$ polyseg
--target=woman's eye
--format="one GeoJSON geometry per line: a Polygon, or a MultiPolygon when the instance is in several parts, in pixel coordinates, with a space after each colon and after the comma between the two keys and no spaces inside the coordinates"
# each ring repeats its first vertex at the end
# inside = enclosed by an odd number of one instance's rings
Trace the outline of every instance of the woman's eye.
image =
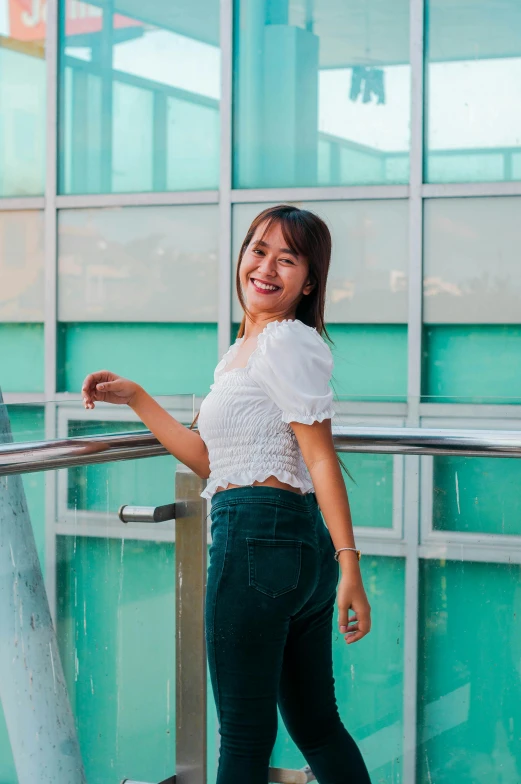
{"type": "Polygon", "coordinates": [[[292,260],[288,259],[283,259],[281,260],[289,263],[293,265],[295,263],[292,260]]]}

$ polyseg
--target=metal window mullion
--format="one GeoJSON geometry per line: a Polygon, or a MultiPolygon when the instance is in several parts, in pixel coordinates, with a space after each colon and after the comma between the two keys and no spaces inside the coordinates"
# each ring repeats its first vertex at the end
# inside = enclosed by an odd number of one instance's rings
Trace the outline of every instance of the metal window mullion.
{"type": "Polygon", "coordinates": [[[219,197],[217,190],[209,190],[207,191],[171,191],[131,193],[62,195],[57,197],[57,208],[62,209],[102,209],[108,207],[124,207],[194,205],[201,205],[218,203],[219,197]]]}
{"type": "Polygon", "coordinates": [[[316,201],[347,201],[397,199],[406,199],[410,188],[406,185],[369,185],[367,186],[332,186],[310,187],[261,188],[247,189],[233,189],[231,193],[231,203],[254,203],[258,202],[275,203],[284,201],[289,202],[316,201]]]}
{"type": "MultiPolygon", "coordinates": [[[[409,207],[408,316],[408,371],[407,388],[408,412],[406,426],[418,427],[420,423],[419,410],[422,380],[423,256],[423,203],[424,98],[424,0],[410,0],[410,19],[411,117],[409,207]]],[[[403,729],[403,780],[405,784],[416,784],[417,748],[418,658],[419,590],[419,514],[420,492],[420,457],[408,455],[405,459],[404,498],[404,537],[406,549],[405,575],[403,729]]]]}
{"type": "Polygon", "coordinates": [[[422,194],[424,198],[471,198],[505,196],[521,196],[521,181],[504,181],[502,182],[449,183],[431,184],[424,184],[422,188],[422,194]]]}
{"type": "Polygon", "coordinates": [[[43,210],[45,203],[44,197],[7,197],[5,198],[0,198],[0,212],[16,211],[17,212],[27,210],[43,210]]]}
{"type": "Polygon", "coordinates": [[[221,86],[220,113],[220,156],[219,199],[219,256],[218,267],[219,273],[218,296],[218,354],[220,358],[228,348],[231,342],[231,293],[233,266],[231,253],[232,243],[231,237],[232,227],[231,200],[232,178],[232,88],[233,0],[221,0],[220,5],[221,86]]]}
{"type": "MultiPolygon", "coordinates": [[[[55,402],[57,371],[57,217],[56,211],[58,114],[57,110],[58,90],[58,6],[59,0],[47,0],[46,50],[46,164],[44,220],[44,281],[45,293],[44,316],[44,384],[45,414],[45,439],[55,439],[57,407],[55,402]]],[[[56,547],[55,524],[56,490],[56,472],[50,471],[45,476],[45,582],[51,614],[56,625],[56,547]]]]}

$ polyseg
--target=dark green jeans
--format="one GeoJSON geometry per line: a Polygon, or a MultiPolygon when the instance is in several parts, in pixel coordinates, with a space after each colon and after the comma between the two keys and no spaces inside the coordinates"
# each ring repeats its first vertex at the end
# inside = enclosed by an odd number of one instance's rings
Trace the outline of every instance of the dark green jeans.
{"type": "Polygon", "coordinates": [[[334,546],[313,493],[302,495],[268,486],[247,486],[216,492],[211,501],[211,543],[206,603],[206,638],[209,667],[221,737],[217,784],[267,784],[269,763],[277,732],[277,705],[290,735],[310,766],[319,784],[370,784],[369,774],[357,745],[341,722],[336,704],[332,663],[332,631],[339,567],[334,558],[334,546]]]}

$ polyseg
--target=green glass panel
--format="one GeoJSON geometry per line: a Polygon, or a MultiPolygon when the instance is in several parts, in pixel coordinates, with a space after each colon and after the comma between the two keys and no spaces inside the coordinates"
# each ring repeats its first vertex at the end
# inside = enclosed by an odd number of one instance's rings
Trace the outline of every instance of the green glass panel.
{"type": "Polygon", "coordinates": [[[466,325],[430,325],[424,327],[423,356],[423,379],[424,399],[429,402],[452,403],[521,403],[521,366],[519,359],[521,348],[521,325],[466,325]]]}
{"type": "Polygon", "coordinates": [[[138,382],[152,395],[178,395],[185,394],[206,395],[213,380],[213,372],[217,362],[217,329],[215,324],[151,324],[107,323],[71,323],[59,325],[59,390],[80,392],[85,376],[96,370],[107,369],[138,382]]]}
{"type": "Polygon", "coordinates": [[[43,324],[29,323],[0,323],[0,387],[3,392],[44,392],[44,333],[43,324]]]}
{"type": "Polygon", "coordinates": [[[58,321],[72,323],[83,322],[189,324],[214,324],[218,317],[218,300],[216,293],[219,274],[218,264],[219,212],[217,204],[77,209],[60,210],[58,216],[58,321]]]}
{"type": "Polygon", "coordinates": [[[137,192],[217,188],[219,160],[219,101],[220,97],[219,2],[213,0],[188,13],[182,1],[160,0],[151,5],[121,8],[117,5],[82,3],[80,14],[73,3],[60,2],[59,69],[60,110],[59,191],[66,194],[121,192],[137,192]],[[112,13],[112,9],[129,13],[112,13]]]}
{"type": "Polygon", "coordinates": [[[521,634],[519,620],[521,609],[521,569],[519,565],[428,560],[421,563],[420,571],[418,741],[418,784],[500,784],[521,781],[521,692],[519,670],[521,651],[521,634]]]}
{"type": "Polygon", "coordinates": [[[368,324],[327,324],[328,332],[335,344],[332,348],[334,363],[332,386],[337,399],[380,400],[405,401],[407,396],[407,326],[399,324],[372,325],[368,324]]]}
{"type": "Polygon", "coordinates": [[[511,159],[511,163],[512,179],[517,180],[521,180],[521,151],[520,153],[516,153],[512,155],[511,159]]]}
{"type": "Polygon", "coordinates": [[[434,530],[472,532],[476,533],[521,535],[521,503],[519,489],[521,482],[521,460],[510,458],[466,458],[454,456],[435,456],[433,466],[433,526],[434,530]]]}
{"type": "Polygon", "coordinates": [[[340,5],[318,0],[311,4],[305,0],[287,1],[234,0],[234,183],[237,188],[404,183],[408,181],[410,93],[409,40],[409,2],[397,0],[391,5],[381,0],[371,6],[371,13],[362,12],[357,0],[344,0],[340,5]],[[397,155],[404,157],[404,165],[394,168],[389,161],[397,155]]]}
{"type": "Polygon", "coordinates": [[[513,157],[520,149],[518,126],[519,82],[521,75],[521,40],[518,33],[521,23],[521,7],[516,0],[494,3],[489,0],[474,0],[463,5],[442,0],[426,0],[425,9],[426,87],[426,147],[425,177],[427,182],[457,182],[500,181],[521,179],[512,164],[513,157]]]}
{"type": "Polygon", "coordinates": [[[175,555],[173,543],[59,536],[57,542],[58,632],[61,655],[70,696],[76,718],[82,754],[89,784],[107,784],[108,779],[117,782],[127,778],[144,781],[162,781],[175,771],[175,555]]]}
{"type": "Polygon", "coordinates": [[[340,457],[353,478],[352,481],[342,469],[348,493],[353,525],[363,527],[375,527],[392,528],[393,524],[393,456],[357,453],[340,453],[340,457]]]}
{"type": "MultiPolygon", "coordinates": [[[[146,506],[159,506],[173,501],[176,460],[170,455],[146,459],[118,461],[110,463],[74,467],[68,470],[68,490],[67,507],[71,509],[97,512],[114,515],[122,504],[146,506]]],[[[69,437],[81,437],[115,433],[133,432],[147,430],[141,422],[109,422],[97,420],[90,422],[84,421],[69,421],[69,437]]]]}
{"type": "Polygon", "coordinates": [[[45,147],[46,83],[45,44],[46,36],[45,5],[41,3],[27,6],[22,3],[5,1],[0,4],[0,197],[38,196],[44,193],[45,169],[45,147]]]}
{"type": "MultiPolygon", "coordinates": [[[[334,616],[333,639],[333,656],[336,696],[342,720],[359,745],[369,768],[372,781],[388,784],[402,784],[402,763],[404,603],[404,560],[397,558],[367,556],[361,560],[363,580],[372,610],[372,630],[366,637],[348,646],[337,630],[337,611],[334,616]]],[[[272,758],[272,765],[295,768],[303,767],[306,762],[289,737],[279,714],[279,730],[272,758]]]]}

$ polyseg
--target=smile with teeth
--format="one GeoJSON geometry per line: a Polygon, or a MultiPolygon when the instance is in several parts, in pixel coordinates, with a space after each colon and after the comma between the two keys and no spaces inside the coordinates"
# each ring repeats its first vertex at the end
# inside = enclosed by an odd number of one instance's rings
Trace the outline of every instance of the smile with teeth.
{"type": "Polygon", "coordinates": [[[255,287],[262,290],[267,291],[275,291],[279,289],[280,287],[272,285],[268,285],[260,282],[253,278],[250,279],[255,287]]]}

